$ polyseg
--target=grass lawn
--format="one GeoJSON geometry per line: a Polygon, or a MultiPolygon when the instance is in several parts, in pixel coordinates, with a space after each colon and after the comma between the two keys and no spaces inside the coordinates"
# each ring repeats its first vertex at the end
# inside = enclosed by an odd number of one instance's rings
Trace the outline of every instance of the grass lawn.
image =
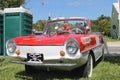
{"type": "Polygon", "coordinates": [[[108,42],[113,42],[120,41],[120,40],[116,39],[113,39],[110,37],[105,36],[105,40],[108,42]]]}
{"type": "Polygon", "coordinates": [[[1,58],[0,56],[0,80],[77,80],[75,79],[80,80],[120,80],[120,56],[118,57],[105,57],[105,61],[101,62],[94,68],[92,77],[88,79],[86,78],[87,79],[83,78],[79,78],[81,77],[74,75],[76,74],[67,74],[67,72],[56,72],[52,71],[48,72],[45,71],[41,72],[37,73],[39,72],[29,74],[25,73],[24,69],[24,65],[19,64],[9,63],[9,60],[12,58],[1,58]]]}

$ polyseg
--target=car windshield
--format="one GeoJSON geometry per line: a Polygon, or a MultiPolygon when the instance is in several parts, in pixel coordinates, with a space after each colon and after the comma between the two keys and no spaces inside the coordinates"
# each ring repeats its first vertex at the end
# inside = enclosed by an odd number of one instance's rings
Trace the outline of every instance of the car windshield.
{"type": "Polygon", "coordinates": [[[80,34],[84,34],[85,32],[86,27],[87,25],[87,21],[85,20],[61,20],[63,21],[59,20],[61,21],[51,21],[47,23],[49,24],[47,24],[45,29],[43,33],[45,35],[53,36],[54,35],[58,35],[71,33],[80,34]]]}

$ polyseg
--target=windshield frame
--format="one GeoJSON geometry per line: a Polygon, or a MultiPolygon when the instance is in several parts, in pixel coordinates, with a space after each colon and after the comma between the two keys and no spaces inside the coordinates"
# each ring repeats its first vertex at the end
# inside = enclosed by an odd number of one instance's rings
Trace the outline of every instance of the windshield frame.
{"type": "Polygon", "coordinates": [[[75,19],[71,19],[67,18],[69,19],[65,18],[67,19],[62,19],[50,20],[48,21],[43,31],[43,34],[48,36],[52,36],[50,34],[50,28],[49,30],[50,26],[50,23],[53,22],[66,21],[83,21],[87,24],[85,25],[90,27],[89,20],[90,19],[84,18],[75,19]]]}

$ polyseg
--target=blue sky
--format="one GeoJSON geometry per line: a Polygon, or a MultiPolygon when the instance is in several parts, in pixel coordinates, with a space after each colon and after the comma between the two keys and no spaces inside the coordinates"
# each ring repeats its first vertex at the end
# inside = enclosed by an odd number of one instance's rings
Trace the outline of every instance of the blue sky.
{"type": "Polygon", "coordinates": [[[31,11],[33,15],[33,21],[34,23],[39,20],[46,20],[48,19],[48,15],[51,15],[51,18],[60,17],[86,17],[92,19],[97,19],[97,17],[98,17],[102,14],[106,16],[110,16],[111,18],[112,6],[113,3],[119,1],[117,0],[27,0],[26,5],[25,3],[25,7],[31,11]]]}

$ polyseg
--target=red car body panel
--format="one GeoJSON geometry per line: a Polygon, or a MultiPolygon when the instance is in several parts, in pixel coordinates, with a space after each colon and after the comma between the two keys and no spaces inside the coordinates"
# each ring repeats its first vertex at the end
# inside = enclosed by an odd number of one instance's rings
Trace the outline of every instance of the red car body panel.
{"type": "MultiPolygon", "coordinates": [[[[45,35],[39,36],[24,36],[16,38],[13,38],[13,39],[16,43],[18,45],[23,45],[38,46],[42,46],[40,45],[49,46],[53,45],[51,46],[58,45],[64,45],[67,40],[70,39],[74,39],[79,43],[77,44],[82,45],[80,47],[80,51],[83,52],[93,48],[96,47],[96,37],[102,38],[102,37],[98,35],[94,35],[88,34],[90,35],[86,34],[88,35],[84,34],[80,35],[82,34],[75,35],[77,34],[65,34],[67,35],[63,35],[49,36],[43,36],[45,35]],[[87,38],[91,40],[89,41],[87,42],[89,43],[83,44],[85,43],[84,38],[87,38]]],[[[102,44],[102,41],[99,42],[102,44]]],[[[101,40],[103,39],[98,39],[101,40]]]]}

